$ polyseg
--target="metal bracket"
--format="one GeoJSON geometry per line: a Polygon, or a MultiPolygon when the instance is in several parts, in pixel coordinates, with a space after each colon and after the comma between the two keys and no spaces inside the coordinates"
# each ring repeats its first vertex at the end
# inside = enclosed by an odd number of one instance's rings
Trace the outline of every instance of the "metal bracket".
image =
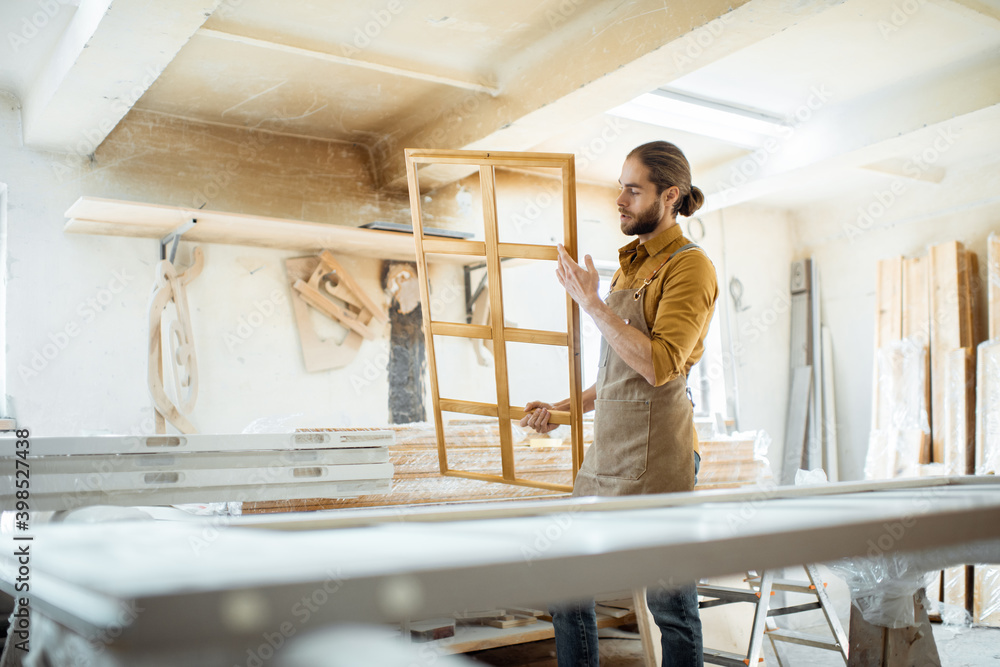
{"type": "Polygon", "coordinates": [[[160,240],[160,246],[159,259],[163,260],[168,258],[166,249],[167,245],[171,245],[169,256],[170,263],[174,264],[177,249],[181,236],[185,233],[189,231],[195,226],[197,219],[193,218],[192,219],[180,225],[160,240]]]}
{"type": "MultiPolygon", "coordinates": [[[[485,288],[488,279],[488,275],[484,274],[474,292],[471,286],[471,272],[488,267],[486,262],[483,262],[475,264],[463,266],[465,290],[466,314],[466,319],[467,323],[472,323],[474,305],[485,288]]],[[[501,263],[514,259],[505,257],[500,259],[501,263]]]]}

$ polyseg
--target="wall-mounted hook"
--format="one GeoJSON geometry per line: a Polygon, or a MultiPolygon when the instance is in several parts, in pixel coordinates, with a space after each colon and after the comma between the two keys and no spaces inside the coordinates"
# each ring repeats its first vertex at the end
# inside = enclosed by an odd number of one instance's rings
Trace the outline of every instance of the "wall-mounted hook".
{"type": "Polygon", "coordinates": [[[181,236],[192,229],[198,221],[193,218],[179,226],[160,240],[160,247],[159,260],[168,259],[166,249],[167,245],[171,245],[169,256],[170,263],[174,264],[177,249],[181,236]]]}

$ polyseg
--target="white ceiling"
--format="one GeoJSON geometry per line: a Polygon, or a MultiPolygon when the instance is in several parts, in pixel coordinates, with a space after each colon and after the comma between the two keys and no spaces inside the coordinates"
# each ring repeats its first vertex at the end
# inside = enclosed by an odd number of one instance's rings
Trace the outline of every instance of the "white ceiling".
{"type": "MultiPolygon", "coordinates": [[[[713,11],[714,2],[665,5],[658,2],[515,0],[493,3],[452,0],[307,0],[291,3],[268,0],[180,0],[147,21],[123,21],[114,29],[156,33],[156,53],[123,53],[108,22],[141,0],[80,0],[80,8],[60,0],[55,15],[41,20],[38,0],[5,0],[0,6],[2,33],[20,35],[31,20],[45,25],[23,43],[4,45],[0,86],[26,101],[26,125],[41,132],[58,121],[38,87],[55,86],[54,100],[64,106],[75,100],[66,91],[74,78],[93,77],[103,100],[124,98],[136,108],[216,124],[261,128],[320,139],[392,147],[376,166],[386,187],[400,184],[399,153],[405,145],[421,146],[445,135],[442,147],[575,152],[580,179],[611,184],[617,180],[623,155],[637,144],[664,137],[684,148],[692,164],[695,182],[710,194],[710,209],[750,200],[791,207],[835,197],[846,188],[879,187],[886,174],[864,168],[874,164],[899,170],[946,126],[963,128],[953,145],[934,162],[935,181],[966,169],[995,167],[1000,148],[1000,7],[998,0],[843,0],[751,0],[713,11]],[[723,198],[715,196],[751,158],[747,150],[718,140],[613,117],[603,113],[638,94],[660,86],[785,117],[796,129],[750,180],[723,198]],[[69,36],[87,13],[99,27],[86,46],[103,59],[99,68],[70,53],[69,36]],[[126,95],[152,66],[157,71],[135,101],[126,95]]],[[[105,103],[74,91],[83,107],[105,103]]]]}

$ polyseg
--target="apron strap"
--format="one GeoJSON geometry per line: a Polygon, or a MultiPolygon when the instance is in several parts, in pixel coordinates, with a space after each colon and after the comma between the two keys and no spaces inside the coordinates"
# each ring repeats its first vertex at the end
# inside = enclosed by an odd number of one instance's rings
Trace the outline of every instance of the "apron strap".
{"type": "Polygon", "coordinates": [[[661,263],[644,281],[643,285],[638,288],[633,295],[633,299],[638,301],[643,290],[650,284],[657,273],[672,259],[677,255],[687,250],[700,247],[697,244],[689,243],[676,250],[661,263]]]}

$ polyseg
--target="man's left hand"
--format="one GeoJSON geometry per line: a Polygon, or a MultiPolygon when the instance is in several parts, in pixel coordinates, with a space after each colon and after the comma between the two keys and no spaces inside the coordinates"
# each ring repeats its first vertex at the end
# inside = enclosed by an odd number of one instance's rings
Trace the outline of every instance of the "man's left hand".
{"type": "Polygon", "coordinates": [[[562,244],[557,244],[558,259],[556,273],[557,279],[574,301],[578,303],[588,313],[594,304],[601,301],[598,293],[600,278],[597,270],[590,255],[584,257],[586,268],[582,267],[572,259],[562,244]]]}

